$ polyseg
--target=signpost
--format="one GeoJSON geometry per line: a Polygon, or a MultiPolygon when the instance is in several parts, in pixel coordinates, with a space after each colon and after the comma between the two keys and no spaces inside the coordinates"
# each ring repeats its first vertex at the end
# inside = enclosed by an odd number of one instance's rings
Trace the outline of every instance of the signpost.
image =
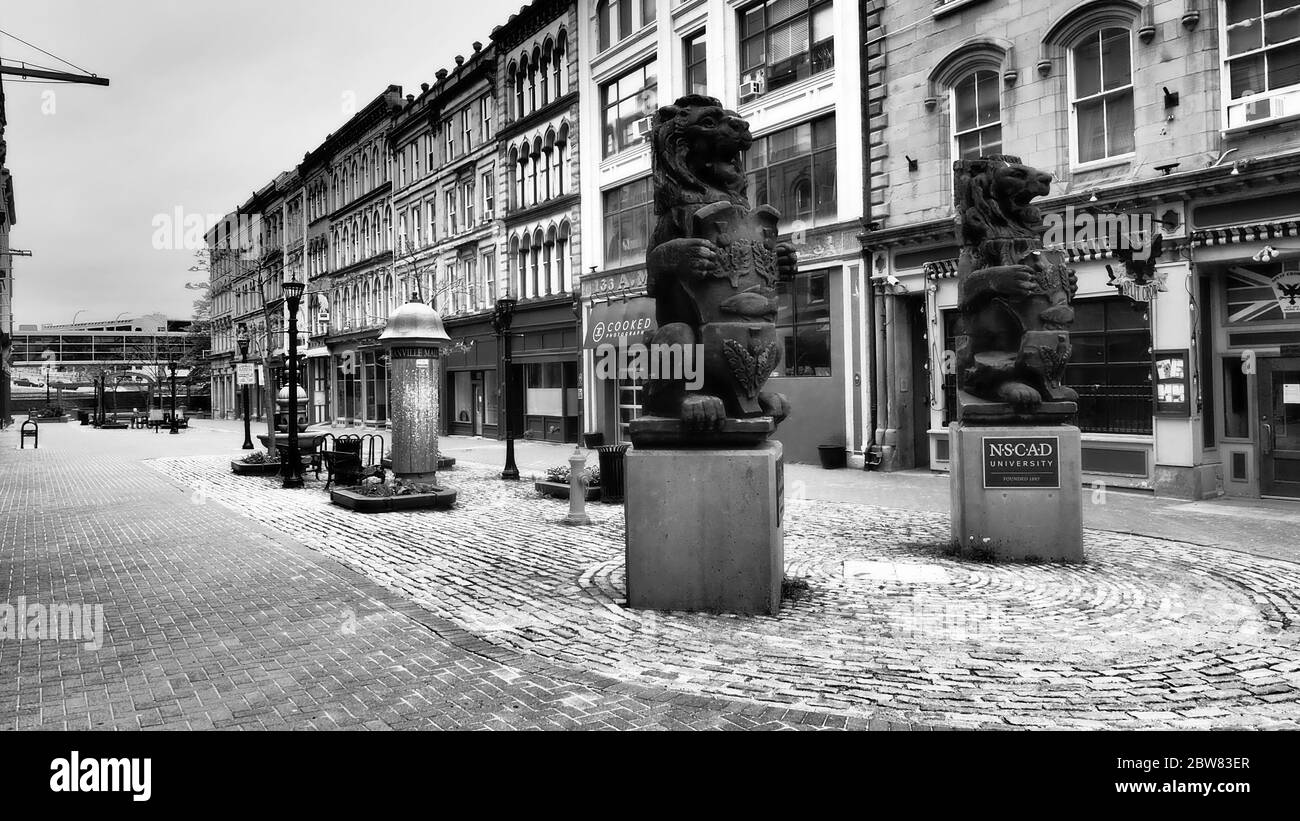
{"type": "Polygon", "coordinates": [[[250,362],[243,362],[235,364],[236,372],[236,382],[237,386],[251,386],[256,384],[256,371],[255,364],[250,362]]]}

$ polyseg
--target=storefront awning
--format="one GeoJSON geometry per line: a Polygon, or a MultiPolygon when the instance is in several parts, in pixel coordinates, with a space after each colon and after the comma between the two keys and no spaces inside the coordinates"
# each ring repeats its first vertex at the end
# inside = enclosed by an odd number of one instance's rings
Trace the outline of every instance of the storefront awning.
{"type": "Polygon", "coordinates": [[[587,320],[584,341],[584,349],[590,350],[605,344],[617,345],[620,339],[626,339],[628,344],[642,341],[647,333],[657,329],[654,300],[648,297],[637,297],[624,300],[615,300],[593,306],[587,320]]]}
{"type": "Polygon", "coordinates": [[[329,355],[329,349],[323,346],[308,348],[303,355],[306,358],[310,358],[325,357],[329,355]]]}

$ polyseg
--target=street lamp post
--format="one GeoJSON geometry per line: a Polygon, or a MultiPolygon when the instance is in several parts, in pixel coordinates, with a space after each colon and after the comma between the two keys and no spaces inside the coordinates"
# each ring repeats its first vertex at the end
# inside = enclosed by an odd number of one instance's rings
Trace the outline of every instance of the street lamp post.
{"type": "Polygon", "coordinates": [[[510,329],[516,300],[512,297],[506,296],[497,300],[492,321],[493,327],[499,338],[502,371],[499,377],[498,382],[501,393],[500,408],[506,434],[506,462],[500,477],[504,480],[518,480],[520,476],[515,460],[514,445],[514,436],[510,405],[512,366],[511,341],[510,329]]]}
{"type": "MultiPolygon", "coordinates": [[[[244,441],[241,449],[250,450],[254,447],[251,441],[249,385],[246,383],[241,386],[242,398],[242,408],[244,420],[244,441]]],[[[246,323],[240,323],[237,332],[237,342],[239,349],[242,363],[247,364],[250,340],[246,323]]]]}
{"type": "Polygon", "coordinates": [[[168,362],[168,367],[170,378],[171,404],[171,411],[170,434],[178,434],[179,430],[177,417],[176,388],[177,362],[173,359],[168,362]]]}
{"type": "Polygon", "coordinates": [[[298,425],[298,385],[299,357],[297,339],[298,330],[297,317],[301,299],[305,289],[305,282],[287,278],[282,285],[288,313],[288,368],[289,372],[288,387],[288,445],[283,468],[284,488],[303,488],[301,458],[299,452],[298,425]]]}

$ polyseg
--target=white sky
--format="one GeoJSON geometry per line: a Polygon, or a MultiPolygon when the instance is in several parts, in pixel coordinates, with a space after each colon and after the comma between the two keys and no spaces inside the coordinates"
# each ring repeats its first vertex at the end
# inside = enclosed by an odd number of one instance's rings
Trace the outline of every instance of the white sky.
{"type": "MultiPolygon", "coordinates": [[[[423,0],[225,0],[36,0],[4,3],[0,28],[112,81],[108,87],[18,82],[6,76],[8,167],[13,175],[18,220],[11,237],[12,246],[35,254],[14,259],[14,323],[70,322],[83,307],[79,320],[110,319],[123,312],[189,317],[196,292],[183,286],[207,275],[191,272],[192,250],[154,250],[154,216],[175,212],[224,215],[283,170],[293,166],[345,121],[344,94],[352,91],[358,109],[393,82],[412,94],[458,54],[471,54],[473,40],[489,43],[489,32],[522,6],[524,0],[423,0]],[[55,112],[43,111],[51,92],[55,112]]],[[[64,70],[72,70],[6,36],[0,36],[0,56],[64,70]]]]}

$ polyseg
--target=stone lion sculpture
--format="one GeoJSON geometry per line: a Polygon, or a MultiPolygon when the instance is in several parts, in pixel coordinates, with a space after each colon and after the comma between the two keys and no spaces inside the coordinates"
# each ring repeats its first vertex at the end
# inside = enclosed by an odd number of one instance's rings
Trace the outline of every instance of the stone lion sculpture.
{"type": "Polygon", "coordinates": [[[1047,228],[1031,200],[1049,193],[1052,176],[1024,165],[1015,156],[993,155],[954,163],[958,234],[962,247],[958,270],[960,320],[956,356],[958,387],[967,403],[960,411],[967,416],[971,397],[1011,408],[984,408],[989,413],[1026,420],[1042,415],[1067,416],[1074,414],[1077,393],[1060,382],[1072,350],[1068,331],[1074,317],[1072,303],[1078,282],[1060,254],[1043,251],[1042,237],[1047,228]],[[1053,403],[1049,411],[1042,407],[1044,402],[1053,403]]]}
{"type": "Polygon", "coordinates": [[[652,345],[693,346],[703,354],[703,381],[698,390],[689,390],[684,379],[662,378],[648,382],[644,407],[649,415],[681,420],[684,428],[696,432],[720,429],[728,418],[771,417],[777,424],[790,413],[790,404],[782,394],[762,390],[770,374],[779,366],[782,354],[774,323],[778,304],[775,287],[779,279],[793,277],[797,259],[790,246],[775,243],[779,213],[769,205],[750,206],[740,156],[752,143],[748,123],[710,96],[688,95],[658,110],[653,123],[653,168],[655,225],[647,258],[649,295],[655,298],[658,328],[648,340],[652,345]]]}

